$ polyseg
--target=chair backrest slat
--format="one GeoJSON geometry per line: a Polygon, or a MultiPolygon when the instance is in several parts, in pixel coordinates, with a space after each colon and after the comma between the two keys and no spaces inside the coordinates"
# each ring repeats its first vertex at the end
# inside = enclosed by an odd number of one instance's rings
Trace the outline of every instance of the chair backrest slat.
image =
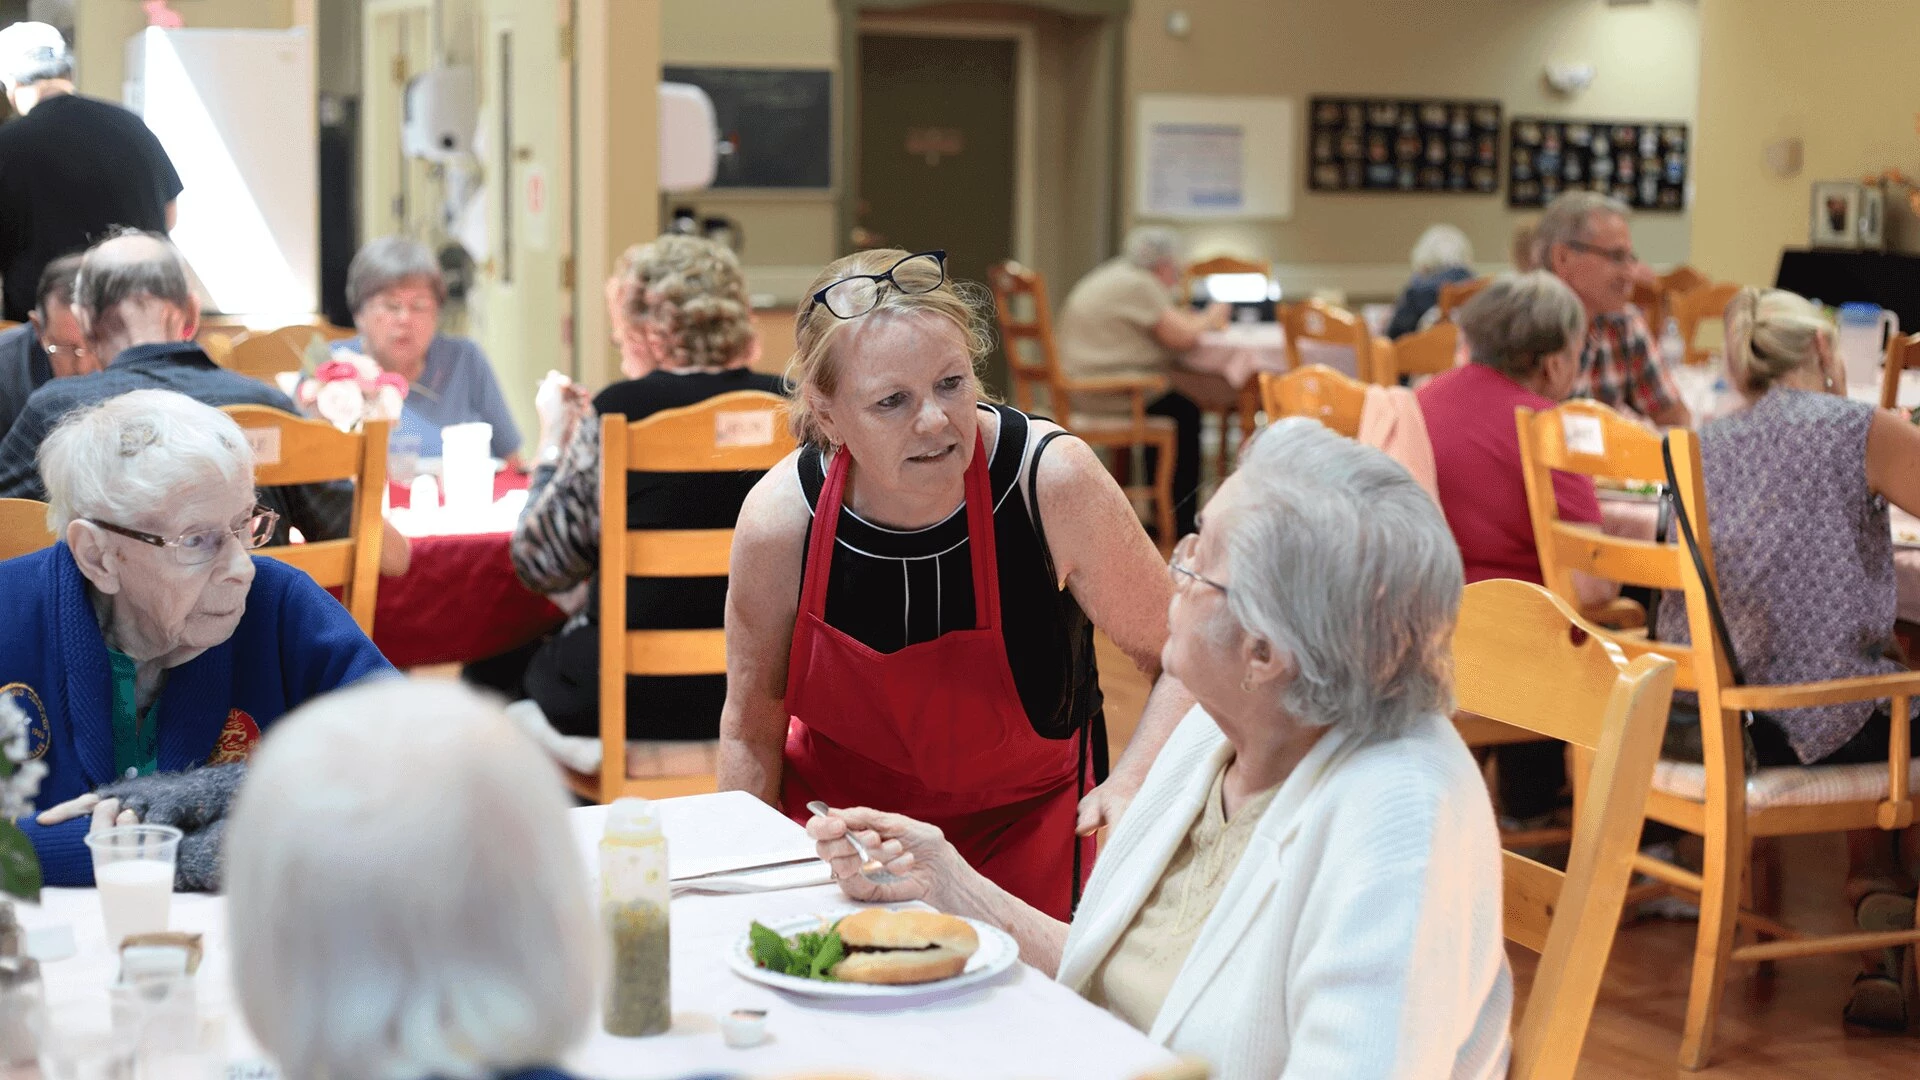
{"type": "Polygon", "coordinates": [[[1704,285],[1688,291],[1668,295],[1667,304],[1669,312],[1676,322],[1685,350],[1685,362],[1691,364],[1706,364],[1713,350],[1696,344],[1696,337],[1702,323],[1711,320],[1723,320],[1726,308],[1742,286],[1730,283],[1704,285]]]}
{"type": "Polygon", "coordinates": [[[1366,394],[1366,386],[1325,365],[1310,365],[1277,375],[1264,373],[1260,376],[1263,408],[1272,420],[1287,416],[1309,416],[1319,420],[1330,429],[1350,438],[1357,437],[1366,394]]]}
{"type": "Polygon", "coordinates": [[[1484,276],[1465,281],[1443,284],[1439,291],[1438,305],[1443,319],[1450,319],[1462,307],[1492,282],[1493,278],[1484,276]]]}
{"type": "Polygon", "coordinates": [[[1375,364],[1376,380],[1385,384],[1396,383],[1401,376],[1413,377],[1439,374],[1456,367],[1461,339],[1457,324],[1443,319],[1432,326],[1392,341],[1390,350],[1375,348],[1375,364]],[[1383,352],[1387,362],[1382,362],[1383,352]]]}
{"type": "Polygon", "coordinates": [[[1624,902],[1672,691],[1674,664],[1662,657],[1644,656],[1630,662],[1599,628],[1580,619],[1567,604],[1538,586],[1511,580],[1490,580],[1467,586],[1455,635],[1456,693],[1461,711],[1571,744],[1588,770],[1564,873],[1514,853],[1504,853],[1505,932],[1508,939],[1541,955],[1528,1000],[1516,1019],[1511,1077],[1515,1080],[1565,1080],[1574,1074],[1624,902]]]}

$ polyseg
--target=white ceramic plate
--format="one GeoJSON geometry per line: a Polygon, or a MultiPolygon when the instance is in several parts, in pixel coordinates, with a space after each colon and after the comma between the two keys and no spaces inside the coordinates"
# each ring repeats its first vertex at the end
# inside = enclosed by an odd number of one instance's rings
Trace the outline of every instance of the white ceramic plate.
{"type": "MultiPolygon", "coordinates": [[[[1006,932],[978,920],[966,919],[979,936],[980,946],[960,975],[937,982],[908,985],[881,985],[822,981],[775,973],[757,966],[752,957],[750,936],[744,930],[728,953],[729,966],[741,977],[781,990],[808,996],[839,998],[899,998],[951,993],[987,982],[1012,967],[1018,960],[1018,945],[1006,932]]],[[[852,909],[764,922],[768,928],[788,938],[804,931],[815,931],[859,909],[852,909]]]]}

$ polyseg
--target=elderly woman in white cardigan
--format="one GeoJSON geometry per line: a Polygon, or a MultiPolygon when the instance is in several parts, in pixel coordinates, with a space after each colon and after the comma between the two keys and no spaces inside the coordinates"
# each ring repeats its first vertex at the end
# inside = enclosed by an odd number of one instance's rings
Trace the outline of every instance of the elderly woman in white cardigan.
{"type": "Polygon", "coordinates": [[[1339,437],[1309,419],[1290,419],[1263,431],[1205,509],[1201,531],[1178,545],[1169,568],[1176,581],[1163,664],[1200,702],[1178,726],[1104,850],[1071,926],[1040,914],[972,871],[932,825],[856,807],[813,819],[808,828],[848,896],[865,901],[920,901],[1007,928],[1027,961],[1176,1051],[1205,1058],[1223,1080],[1505,1077],[1512,992],[1501,930],[1501,872],[1495,826],[1484,784],[1451,724],[1450,636],[1462,587],[1461,561],[1440,510],[1405,471],[1380,452],[1339,437]],[[864,875],[846,835],[850,826],[900,883],[877,885],[864,875]]]}

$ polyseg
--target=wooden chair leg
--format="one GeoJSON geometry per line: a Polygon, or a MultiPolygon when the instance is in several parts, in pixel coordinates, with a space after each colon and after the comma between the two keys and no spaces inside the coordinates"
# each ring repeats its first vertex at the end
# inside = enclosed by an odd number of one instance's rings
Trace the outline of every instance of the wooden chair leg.
{"type": "Polygon", "coordinates": [[[1751,854],[1743,812],[1718,820],[1709,812],[1702,873],[1704,887],[1700,902],[1696,946],[1679,1062],[1683,1069],[1695,1072],[1709,1063],[1732,948],[1744,878],[1751,854]]]}

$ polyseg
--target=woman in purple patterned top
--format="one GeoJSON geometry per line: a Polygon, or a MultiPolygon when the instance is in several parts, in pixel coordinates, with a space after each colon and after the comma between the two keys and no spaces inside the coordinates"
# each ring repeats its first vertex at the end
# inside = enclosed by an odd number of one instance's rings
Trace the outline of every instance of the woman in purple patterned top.
{"type": "MultiPolygon", "coordinates": [[[[1737,661],[1752,684],[1787,684],[1903,671],[1894,634],[1897,601],[1887,503],[1920,514],[1920,430],[1894,413],[1845,397],[1845,372],[1834,350],[1835,328],[1813,304],[1791,292],[1744,288],[1725,312],[1727,367],[1746,407],[1704,427],[1700,442],[1719,593],[1737,661]]],[[[1749,729],[1760,766],[1886,763],[1891,729],[1888,702],[1868,702],[1778,711],[1757,717],[1749,729]]],[[[1893,841],[1877,830],[1850,834],[1849,890],[1862,921],[1913,923],[1914,870],[1920,870],[1919,829],[1893,841]]],[[[1870,1023],[1876,1014],[1904,1026],[1904,1004],[1880,982],[1863,975],[1847,1016],[1870,1023]],[[1885,1009],[1864,997],[1886,997],[1885,1009]]],[[[1663,641],[1690,641],[1686,609],[1678,593],[1663,596],[1656,626],[1663,641]]]]}

